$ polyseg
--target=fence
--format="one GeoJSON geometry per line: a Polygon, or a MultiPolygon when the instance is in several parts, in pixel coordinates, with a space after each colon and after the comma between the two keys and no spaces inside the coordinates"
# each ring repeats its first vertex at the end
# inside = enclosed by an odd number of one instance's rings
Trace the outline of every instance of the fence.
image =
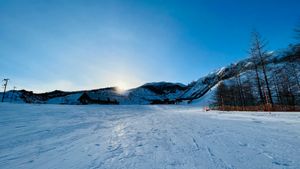
{"type": "Polygon", "coordinates": [[[219,106],[211,107],[212,110],[230,111],[300,111],[300,106],[296,106],[282,105],[275,105],[271,106],[269,103],[268,105],[250,106],[219,106]]]}

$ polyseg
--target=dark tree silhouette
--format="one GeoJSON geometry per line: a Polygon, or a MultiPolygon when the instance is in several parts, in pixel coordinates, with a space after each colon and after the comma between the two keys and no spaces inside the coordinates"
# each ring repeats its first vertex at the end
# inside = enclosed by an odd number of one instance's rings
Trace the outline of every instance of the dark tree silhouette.
{"type": "MultiPolygon", "coordinates": [[[[267,75],[266,63],[265,59],[267,55],[265,49],[266,44],[265,40],[263,40],[258,32],[254,30],[252,34],[252,44],[251,49],[252,57],[256,60],[253,62],[258,62],[259,67],[261,67],[264,79],[265,84],[267,89],[267,95],[270,102],[271,106],[273,106],[273,101],[271,92],[270,87],[269,81],[267,75]]],[[[260,92],[262,92],[261,89],[260,92]]],[[[267,102],[267,99],[266,100],[267,102]]]]}
{"type": "Polygon", "coordinates": [[[253,60],[254,67],[255,71],[255,76],[256,84],[260,99],[259,103],[263,104],[265,103],[265,99],[263,95],[261,81],[259,74],[259,63],[258,59],[256,55],[255,48],[254,50],[252,46],[250,49],[250,53],[249,51],[251,57],[253,60]]]}

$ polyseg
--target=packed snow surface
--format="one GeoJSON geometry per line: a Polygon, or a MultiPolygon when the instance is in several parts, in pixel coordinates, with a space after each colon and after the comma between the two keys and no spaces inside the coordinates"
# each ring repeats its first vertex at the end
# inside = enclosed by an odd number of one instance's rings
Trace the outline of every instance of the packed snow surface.
{"type": "Polygon", "coordinates": [[[120,106],[112,105],[103,106],[93,105],[86,106],[66,105],[40,105],[10,104],[0,104],[0,169],[7,169],[41,169],[45,168],[58,169],[66,168],[84,169],[88,168],[121,169],[175,168],[196,169],[262,169],[300,168],[300,113],[291,113],[283,112],[279,113],[253,112],[220,112],[216,111],[204,112],[201,107],[191,106],[159,106],[141,105],[137,106],[127,105],[120,106]]]}

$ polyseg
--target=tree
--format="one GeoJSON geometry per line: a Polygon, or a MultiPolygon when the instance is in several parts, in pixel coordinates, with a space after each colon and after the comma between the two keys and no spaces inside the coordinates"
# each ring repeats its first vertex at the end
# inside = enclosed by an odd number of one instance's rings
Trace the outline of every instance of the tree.
{"type": "Polygon", "coordinates": [[[300,21],[294,30],[295,32],[295,38],[299,40],[300,40],[300,21]]]}
{"type": "Polygon", "coordinates": [[[217,105],[220,109],[221,107],[221,110],[224,110],[225,103],[225,99],[226,95],[228,92],[228,88],[224,83],[222,80],[218,85],[216,90],[215,97],[215,101],[216,107],[217,105]]]}
{"type": "Polygon", "coordinates": [[[273,82],[275,89],[277,100],[277,104],[282,105],[283,105],[283,101],[281,96],[280,93],[280,82],[278,77],[278,73],[279,74],[281,70],[279,69],[275,69],[273,72],[273,82]]]}
{"type": "Polygon", "coordinates": [[[299,90],[300,88],[300,83],[297,67],[297,63],[296,63],[292,61],[291,61],[287,63],[286,66],[286,72],[287,70],[288,74],[292,75],[290,76],[293,77],[294,80],[299,90]]]}
{"type": "Polygon", "coordinates": [[[256,100],[253,94],[252,84],[251,79],[250,81],[248,77],[247,80],[243,82],[243,88],[245,100],[245,105],[248,106],[252,106],[256,105],[256,100]]]}
{"type": "Polygon", "coordinates": [[[277,71],[277,75],[279,79],[280,87],[279,94],[282,99],[283,105],[295,106],[295,95],[293,89],[294,84],[286,69],[281,69],[278,73],[277,71]]]}
{"type": "MultiPolygon", "coordinates": [[[[258,32],[254,30],[252,33],[252,45],[250,50],[251,50],[252,57],[253,57],[255,61],[253,62],[256,62],[255,65],[260,67],[262,70],[264,80],[267,90],[267,95],[270,102],[271,106],[273,106],[273,101],[271,92],[269,82],[267,75],[266,62],[265,58],[266,60],[267,55],[265,50],[266,42],[263,40],[258,32]]],[[[257,79],[259,79],[258,77],[258,73],[256,70],[257,75],[257,79]]],[[[261,95],[262,91],[260,88],[260,93],[261,95]]],[[[257,83],[260,85],[260,82],[257,83]]],[[[267,97],[266,100],[267,102],[267,97]]]]}
{"type": "Polygon", "coordinates": [[[244,92],[240,76],[240,73],[237,73],[237,75],[235,77],[236,84],[238,91],[239,100],[241,104],[238,105],[244,107],[245,107],[245,101],[244,92]]]}
{"type": "Polygon", "coordinates": [[[266,103],[265,102],[265,99],[263,95],[261,83],[261,80],[259,74],[259,69],[258,62],[259,64],[257,57],[255,53],[255,51],[251,46],[250,53],[251,57],[253,61],[255,72],[255,76],[256,84],[260,99],[259,103],[262,104],[266,103]]]}
{"type": "Polygon", "coordinates": [[[294,31],[295,31],[295,35],[296,35],[295,37],[297,41],[296,42],[296,43],[293,48],[294,54],[293,52],[293,57],[297,59],[300,59],[300,21],[297,26],[294,31]]]}

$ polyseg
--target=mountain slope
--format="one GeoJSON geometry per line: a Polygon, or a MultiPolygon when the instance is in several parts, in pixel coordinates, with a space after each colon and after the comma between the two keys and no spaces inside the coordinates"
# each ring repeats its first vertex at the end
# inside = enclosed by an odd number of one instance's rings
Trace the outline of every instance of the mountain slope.
{"type": "MultiPolygon", "coordinates": [[[[253,70],[254,66],[252,58],[248,58],[222,68],[211,73],[186,86],[186,85],[178,83],[161,82],[147,83],[139,87],[125,91],[120,91],[115,87],[91,90],[67,92],[57,90],[50,92],[37,94],[30,91],[23,90],[15,91],[8,91],[5,96],[4,102],[18,102],[31,103],[58,104],[176,104],[182,102],[192,103],[193,101],[198,100],[214,87],[220,82],[244,73],[244,72],[253,70]]],[[[292,49],[288,49],[289,53],[286,52],[270,53],[266,56],[266,64],[274,66],[281,65],[290,62],[299,61],[299,56],[294,54],[292,49]]],[[[2,98],[2,93],[0,93],[0,97],[2,98]]],[[[296,52],[300,53],[297,49],[296,52]]]]}

